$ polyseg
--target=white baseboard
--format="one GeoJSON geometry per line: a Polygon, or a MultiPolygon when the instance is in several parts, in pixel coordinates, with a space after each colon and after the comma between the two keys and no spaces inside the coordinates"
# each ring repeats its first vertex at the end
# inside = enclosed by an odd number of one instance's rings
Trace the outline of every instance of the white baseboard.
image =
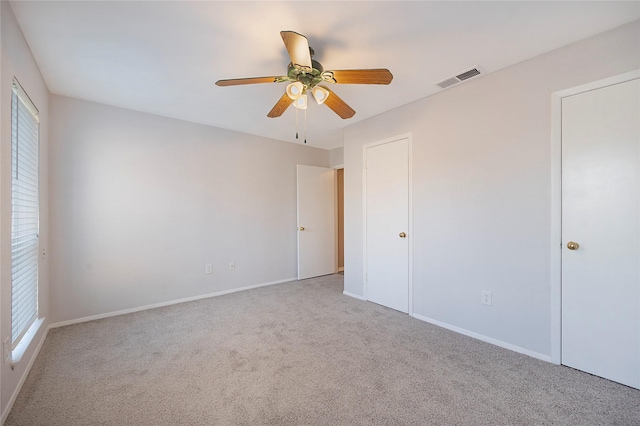
{"type": "Polygon", "coordinates": [[[44,332],[42,337],[38,344],[21,377],[11,397],[0,418],[0,425],[4,425],[13,406],[23,386],[34,363],[37,358],[42,347],[47,337],[49,330],[52,326],[48,326],[44,332]]]}
{"type": "Polygon", "coordinates": [[[216,297],[247,290],[289,282],[298,280],[296,278],[289,278],[287,279],[279,280],[260,284],[231,289],[213,293],[163,302],[112,312],[85,317],[54,323],[49,326],[50,329],[74,324],[96,320],[126,314],[167,306],[194,301],[209,298],[216,297]]]}
{"type": "Polygon", "coordinates": [[[353,293],[351,293],[347,291],[343,291],[343,294],[347,296],[355,298],[361,300],[366,301],[366,300],[363,296],[357,295],[353,293]]]}
{"type": "Polygon", "coordinates": [[[546,355],[502,341],[471,331],[426,317],[414,313],[411,316],[422,321],[427,322],[452,331],[492,344],[497,346],[530,356],[537,359],[548,362],[552,362],[550,355],[546,355]]]}

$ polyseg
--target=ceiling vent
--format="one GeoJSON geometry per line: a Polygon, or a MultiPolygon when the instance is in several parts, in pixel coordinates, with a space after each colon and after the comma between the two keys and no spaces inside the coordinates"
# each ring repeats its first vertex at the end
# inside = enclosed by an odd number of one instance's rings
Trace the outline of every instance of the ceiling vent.
{"type": "Polygon", "coordinates": [[[461,73],[457,75],[446,79],[435,84],[444,89],[460,83],[463,81],[470,79],[479,75],[481,75],[481,70],[480,72],[479,67],[476,67],[461,73]]]}

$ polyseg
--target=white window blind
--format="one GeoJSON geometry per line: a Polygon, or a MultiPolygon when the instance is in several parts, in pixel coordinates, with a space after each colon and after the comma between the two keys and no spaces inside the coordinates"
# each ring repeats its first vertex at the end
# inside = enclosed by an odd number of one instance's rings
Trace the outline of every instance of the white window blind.
{"type": "Polygon", "coordinates": [[[38,186],[39,164],[39,129],[38,112],[18,83],[14,80],[12,96],[12,119],[11,123],[12,143],[12,234],[11,242],[12,270],[11,332],[12,338],[12,349],[15,348],[38,316],[38,243],[39,221],[39,193],[38,186]]]}

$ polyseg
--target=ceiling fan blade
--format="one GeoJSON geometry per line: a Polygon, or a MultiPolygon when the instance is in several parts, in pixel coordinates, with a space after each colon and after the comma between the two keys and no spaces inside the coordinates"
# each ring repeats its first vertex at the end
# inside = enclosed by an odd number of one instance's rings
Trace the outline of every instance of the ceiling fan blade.
{"type": "Polygon", "coordinates": [[[292,64],[311,68],[312,66],[311,58],[308,41],[306,37],[293,31],[281,31],[280,33],[291,60],[292,64]]]}
{"type": "Polygon", "coordinates": [[[266,77],[244,78],[232,79],[218,80],[215,84],[219,86],[223,86],[246,85],[250,84],[271,83],[278,82],[284,77],[279,77],[273,76],[275,77],[266,77]]]}
{"type": "Polygon", "coordinates": [[[378,84],[389,85],[393,78],[393,76],[388,69],[360,69],[358,70],[339,70],[331,71],[337,84],[378,84]]]}
{"type": "Polygon", "coordinates": [[[337,95],[329,89],[323,86],[321,86],[331,92],[324,102],[325,106],[326,105],[338,115],[343,119],[347,119],[352,117],[356,112],[337,95]]]}
{"type": "Polygon", "coordinates": [[[281,116],[284,112],[294,101],[285,93],[279,100],[268,114],[267,116],[270,118],[276,118],[281,116]]]}

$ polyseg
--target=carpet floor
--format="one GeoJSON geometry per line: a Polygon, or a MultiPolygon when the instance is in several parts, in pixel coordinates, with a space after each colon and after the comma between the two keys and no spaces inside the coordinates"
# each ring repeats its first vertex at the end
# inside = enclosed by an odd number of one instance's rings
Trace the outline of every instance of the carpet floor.
{"type": "Polygon", "coordinates": [[[640,425],[640,391],[566,367],[553,365],[428,324],[381,306],[342,295],[343,276],[332,275],[303,281],[293,282],[54,329],[50,332],[8,418],[6,425],[379,425],[640,425]]]}

